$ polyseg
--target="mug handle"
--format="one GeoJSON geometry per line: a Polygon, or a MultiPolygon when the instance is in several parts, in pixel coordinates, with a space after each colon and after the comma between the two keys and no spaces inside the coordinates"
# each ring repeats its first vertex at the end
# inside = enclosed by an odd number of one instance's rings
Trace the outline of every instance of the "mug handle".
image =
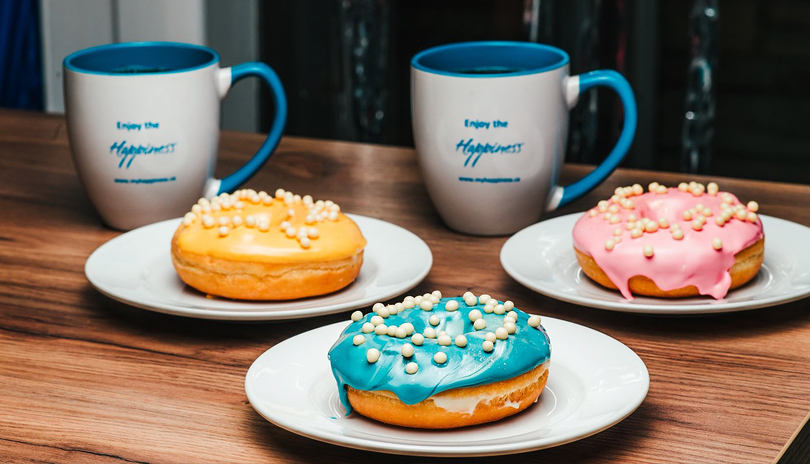
{"type": "Polygon", "coordinates": [[[275,106],[275,116],[269,132],[259,149],[244,165],[231,174],[221,179],[211,178],[207,183],[204,196],[210,198],[224,192],[231,192],[251,178],[264,164],[270,157],[280,141],[287,118],[287,103],[283,87],[277,75],[268,65],[258,62],[248,62],[219,70],[219,90],[220,98],[224,98],[232,85],[244,77],[253,76],[261,78],[269,87],[271,96],[275,106]]]}
{"type": "Polygon", "coordinates": [[[618,72],[611,70],[597,70],[580,75],[569,77],[565,83],[565,94],[569,109],[576,105],[581,94],[592,87],[604,86],[613,89],[619,96],[623,105],[624,119],[622,131],[616,144],[605,160],[586,176],[572,184],[564,187],[556,186],[551,193],[547,207],[547,211],[552,211],[567,204],[588,193],[606,179],[618,166],[624,158],[632,143],[637,123],[637,110],[633,91],[626,79],[618,72]]]}

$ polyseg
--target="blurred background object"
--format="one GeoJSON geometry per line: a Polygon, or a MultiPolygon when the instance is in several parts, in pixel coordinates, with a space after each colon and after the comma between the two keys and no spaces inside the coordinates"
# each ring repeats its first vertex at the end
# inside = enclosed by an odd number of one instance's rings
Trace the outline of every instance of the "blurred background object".
{"type": "MultiPolygon", "coordinates": [[[[537,41],[561,47],[570,53],[572,74],[600,68],[616,69],[628,78],[636,94],[640,121],[633,146],[623,165],[629,167],[810,183],[810,133],[804,127],[810,115],[810,90],[805,83],[810,74],[810,4],[799,0],[475,0],[313,0],[262,2],[255,0],[0,0],[0,105],[61,112],[61,58],[75,50],[104,43],[135,40],[169,40],[204,44],[220,51],[224,65],[259,59],[276,69],[286,88],[290,110],[286,133],[290,135],[412,146],[410,115],[410,58],[418,51],[439,44],[475,40],[537,41]]],[[[610,92],[591,91],[572,113],[567,158],[570,162],[597,163],[614,143],[621,124],[621,105],[610,92]]],[[[223,128],[265,132],[269,126],[269,98],[254,81],[237,84],[223,106],[223,128]]]]}

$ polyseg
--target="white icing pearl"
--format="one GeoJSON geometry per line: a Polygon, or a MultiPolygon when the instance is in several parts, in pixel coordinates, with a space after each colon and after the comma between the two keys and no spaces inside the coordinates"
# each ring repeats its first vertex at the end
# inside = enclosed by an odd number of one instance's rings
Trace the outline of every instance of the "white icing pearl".
{"type": "Polygon", "coordinates": [[[504,340],[508,338],[508,333],[507,329],[503,327],[500,327],[495,330],[495,334],[496,338],[500,340],[504,340]]]}
{"type": "Polygon", "coordinates": [[[687,183],[683,182],[681,182],[680,184],[679,182],[678,189],[681,191],[685,192],[689,190],[689,187],[687,183]]]}
{"type": "Polygon", "coordinates": [[[370,321],[374,326],[378,326],[384,323],[384,321],[382,317],[378,315],[374,315],[370,320],[370,321]]]}
{"type": "Polygon", "coordinates": [[[487,332],[485,335],[485,340],[489,341],[494,343],[495,342],[497,338],[495,333],[493,332],[487,332]]]}
{"type": "Polygon", "coordinates": [[[222,237],[228,236],[229,234],[230,229],[226,226],[221,226],[219,229],[219,235],[222,237]]]}
{"type": "Polygon", "coordinates": [[[482,313],[478,310],[473,310],[469,312],[468,317],[470,321],[474,322],[477,320],[482,318],[482,313]]]}
{"type": "Polygon", "coordinates": [[[379,359],[381,355],[380,351],[376,348],[372,348],[367,351],[366,355],[368,363],[376,363],[379,359]]]}
{"type": "Polygon", "coordinates": [[[755,223],[757,220],[757,214],[753,212],[749,212],[746,217],[747,221],[753,223],[755,223]]]}
{"type": "Polygon", "coordinates": [[[654,256],[654,250],[652,246],[650,245],[645,245],[643,248],[643,254],[648,258],[650,258],[654,256]]]}
{"type": "Polygon", "coordinates": [[[412,300],[404,300],[402,304],[404,309],[413,309],[415,306],[414,301],[412,300]]]}
{"type": "Polygon", "coordinates": [[[466,305],[471,307],[477,305],[477,299],[473,296],[472,296],[465,298],[464,301],[466,305]]]}
{"type": "Polygon", "coordinates": [[[408,332],[406,328],[402,326],[400,326],[396,329],[395,336],[398,338],[404,338],[408,336],[408,332]]]}
{"type": "Polygon", "coordinates": [[[251,228],[255,226],[256,224],[256,219],[253,215],[249,215],[245,217],[245,226],[251,228]]]}
{"type": "Polygon", "coordinates": [[[329,213],[327,217],[330,221],[335,221],[337,220],[339,216],[338,212],[333,211],[329,213]]]}
{"type": "Polygon", "coordinates": [[[385,308],[385,306],[383,303],[379,302],[377,303],[375,303],[372,307],[372,311],[376,313],[381,309],[385,308]]]}
{"type": "Polygon", "coordinates": [[[692,215],[691,211],[687,210],[683,212],[682,216],[684,220],[688,221],[692,220],[692,215]]]}
{"type": "Polygon", "coordinates": [[[611,251],[614,249],[615,245],[615,240],[613,239],[607,239],[605,243],[605,248],[607,251],[611,251]]]}
{"type": "Polygon", "coordinates": [[[643,233],[642,229],[639,227],[635,227],[637,228],[632,229],[631,233],[631,237],[633,238],[637,238],[641,236],[643,233]]]}
{"type": "Polygon", "coordinates": [[[504,327],[507,331],[510,334],[514,334],[516,331],[516,324],[513,322],[506,322],[504,325],[504,327]]]}
{"type": "Polygon", "coordinates": [[[288,238],[290,238],[295,237],[296,233],[296,231],[294,227],[290,227],[286,229],[285,234],[288,238]]]}
{"type": "Polygon", "coordinates": [[[203,215],[202,218],[203,226],[207,229],[213,228],[216,222],[213,217],[212,217],[208,215],[203,215]]]}
{"type": "Polygon", "coordinates": [[[392,305],[387,305],[386,308],[387,312],[388,310],[389,315],[394,315],[398,314],[399,310],[399,306],[400,308],[401,307],[401,303],[400,306],[392,305]]]}
{"type": "MultiPolygon", "coordinates": [[[[397,313],[402,312],[404,309],[403,303],[397,302],[399,303],[395,303],[394,306],[396,310],[397,313]]],[[[390,313],[390,308],[389,311],[390,313]]]]}
{"type": "Polygon", "coordinates": [[[710,182],[707,186],[707,192],[711,195],[713,196],[717,194],[719,190],[719,188],[718,184],[714,182],[710,182]]]}
{"type": "Polygon", "coordinates": [[[413,301],[416,306],[420,305],[423,299],[424,298],[420,295],[417,295],[414,299],[413,301]]]}
{"type": "Polygon", "coordinates": [[[447,346],[451,345],[452,341],[451,337],[445,334],[438,336],[438,344],[442,346],[447,346]]]}
{"type": "Polygon", "coordinates": [[[665,186],[661,185],[656,189],[656,193],[659,194],[666,194],[668,189],[665,186]]]}
{"type": "Polygon", "coordinates": [[[362,325],[361,331],[365,333],[370,333],[375,331],[375,327],[372,323],[368,322],[367,322],[362,325]]]}
{"type": "Polygon", "coordinates": [[[423,299],[420,303],[419,305],[422,310],[426,311],[430,311],[434,308],[434,303],[432,301],[427,299],[423,299]]]}
{"type": "Polygon", "coordinates": [[[410,375],[417,373],[418,369],[418,364],[415,362],[409,362],[408,364],[407,362],[405,369],[407,374],[412,374],[410,375]]]}
{"type": "Polygon", "coordinates": [[[399,327],[395,325],[391,325],[387,327],[387,335],[391,337],[395,337],[397,333],[398,328],[399,327]]]}
{"type": "Polygon", "coordinates": [[[478,301],[479,304],[485,304],[489,301],[491,300],[491,296],[487,294],[481,294],[483,295],[479,296],[478,301]]]}
{"type": "Polygon", "coordinates": [[[191,224],[196,218],[196,214],[192,212],[189,212],[184,215],[183,224],[187,225],[191,224]]]}
{"type": "Polygon", "coordinates": [[[651,221],[646,224],[645,228],[646,232],[651,233],[653,233],[657,231],[659,227],[659,223],[652,221],[651,221]]]}
{"type": "Polygon", "coordinates": [[[365,337],[362,335],[358,334],[353,337],[353,343],[356,347],[357,346],[364,344],[366,341],[365,337]]]}
{"type": "Polygon", "coordinates": [[[737,210],[736,215],[737,219],[742,221],[746,220],[747,214],[745,210],[737,210]]]}
{"type": "Polygon", "coordinates": [[[494,313],[497,315],[502,315],[506,312],[506,308],[505,305],[501,304],[498,304],[494,309],[494,313]]]}
{"type": "Polygon", "coordinates": [[[275,197],[280,199],[284,197],[286,193],[286,192],[284,189],[280,188],[275,191],[275,197]]]}
{"type": "Polygon", "coordinates": [[[390,314],[387,308],[388,307],[383,306],[379,308],[378,308],[376,312],[377,312],[377,315],[385,319],[385,318],[389,317],[390,314]]]}
{"type": "Polygon", "coordinates": [[[387,335],[388,333],[388,327],[384,324],[380,324],[375,327],[375,331],[374,331],[376,335],[387,335]]]}
{"type": "Polygon", "coordinates": [[[414,346],[409,343],[404,343],[401,349],[401,352],[402,356],[407,358],[411,357],[414,353],[414,346]]]}
{"type": "Polygon", "coordinates": [[[540,316],[535,315],[531,315],[528,320],[528,324],[532,327],[536,328],[540,326],[541,322],[541,320],[540,316]]]}
{"type": "Polygon", "coordinates": [[[458,335],[455,339],[454,342],[457,347],[462,348],[466,347],[466,346],[468,342],[466,336],[462,335],[458,335]]]}
{"type": "Polygon", "coordinates": [[[363,314],[362,312],[358,310],[359,311],[354,311],[351,315],[351,320],[355,322],[356,322],[362,319],[363,318],[363,314]]]}
{"type": "Polygon", "coordinates": [[[749,201],[747,205],[747,209],[751,212],[755,212],[754,213],[758,211],[759,207],[758,203],[755,201],[749,201]]]}
{"type": "Polygon", "coordinates": [[[693,229],[697,231],[698,231],[702,230],[703,226],[703,222],[698,219],[694,219],[691,224],[693,229]]]}
{"type": "Polygon", "coordinates": [[[613,232],[614,236],[620,236],[623,232],[621,228],[615,228],[613,232]]]}
{"type": "Polygon", "coordinates": [[[423,332],[425,338],[434,339],[437,335],[435,329],[434,329],[430,327],[426,327],[423,332]]]}
{"type": "Polygon", "coordinates": [[[678,240],[679,240],[683,239],[684,235],[681,229],[672,229],[672,235],[673,239],[678,240]]]}
{"type": "Polygon", "coordinates": [[[484,310],[483,308],[484,313],[490,314],[494,312],[494,310],[497,306],[498,305],[493,306],[488,304],[489,305],[485,305],[484,310]]]}
{"type": "Polygon", "coordinates": [[[434,354],[433,359],[437,364],[443,364],[447,362],[447,357],[446,353],[440,351],[434,354]]]}
{"type": "Polygon", "coordinates": [[[458,310],[459,304],[457,300],[449,300],[451,301],[447,301],[445,305],[445,309],[450,312],[458,310]]]}
{"type": "Polygon", "coordinates": [[[305,237],[301,237],[299,241],[300,245],[304,248],[308,248],[311,246],[311,242],[309,238],[305,237]]]}
{"type": "Polygon", "coordinates": [[[436,290],[431,293],[434,297],[441,299],[442,297],[442,292],[438,290],[436,290]]]}
{"type": "Polygon", "coordinates": [[[518,316],[517,312],[513,311],[510,311],[507,315],[506,317],[513,319],[513,321],[517,321],[518,317],[518,316]]]}
{"type": "Polygon", "coordinates": [[[609,223],[611,224],[615,224],[619,223],[621,219],[620,218],[619,216],[614,216],[610,218],[609,223]]]}
{"type": "Polygon", "coordinates": [[[270,226],[268,221],[259,221],[257,227],[258,225],[258,229],[262,232],[266,232],[269,231],[270,226]]]}
{"type": "Polygon", "coordinates": [[[651,192],[655,192],[657,189],[659,185],[657,182],[653,182],[648,185],[648,191],[651,192]]]}
{"type": "Polygon", "coordinates": [[[223,216],[219,218],[218,223],[221,226],[225,226],[229,224],[230,222],[229,218],[224,216],[223,216]]]}
{"type": "Polygon", "coordinates": [[[418,334],[413,334],[411,337],[411,341],[414,345],[419,346],[420,346],[424,343],[425,337],[421,334],[416,333],[418,334]]]}
{"type": "Polygon", "coordinates": [[[481,318],[472,323],[475,330],[482,330],[486,327],[486,323],[485,319],[481,318]]]}
{"type": "Polygon", "coordinates": [[[282,221],[280,225],[280,230],[285,231],[291,227],[291,226],[290,222],[286,221],[282,221]]]}
{"type": "Polygon", "coordinates": [[[715,218],[715,222],[717,226],[723,227],[724,226],[726,221],[724,215],[720,215],[716,217],[715,218]]]}
{"type": "Polygon", "coordinates": [[[712,245],[715,250],[721,250],[723,247],[722,240],[719,238],[714,238],[712,241],[712,245]]]}
{"type": "Polygon", "coordinates": [[[509,300],[508,300],[503,303],[505,310],[507,311],[511,311],[515,306],[513,302],[509,300]]]}
{"type": "Polygon", "coordinates": [[[399,326],[405,329],[408,336],[409,336],[414,333],[415,328],[414,328],[413,324],[407,322],[399,326]]]}
{"type": "Polygon", "coordinates": [[[434,326],[436,326],[440,323],[440,319],[437,315],[433,314],[435,315],[431,315],[429,319],[429,323],[434,326]]]}
{"type": "Polygon", "coordinates": [[[482,343],[482,349],[486,352],[488,353],[494,350],[494,344],[492,341],[486,340],[482,343]]]}

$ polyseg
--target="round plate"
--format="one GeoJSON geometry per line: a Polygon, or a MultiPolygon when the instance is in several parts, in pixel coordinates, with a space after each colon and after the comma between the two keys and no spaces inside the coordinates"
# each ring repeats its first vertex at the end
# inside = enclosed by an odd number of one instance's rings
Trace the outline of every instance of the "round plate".
{"type": "Polygon", "coordinates": [[[517,233],[504,244],[501,251],[501,263],[508,274],[523,285],[537,292],[560,300],[585,306],[618,311],[655,314],[704,314],[746,310],[780,304],[803,298],[810,294],[810,247],[805,246],[810,240],[810,228],[786,220],[760,215],[766,235],[764,262],[760,271],[751,282],[728,293],[725,299],[717,300],[707,296],[675,299],[661,299],[641,297],[626,301],[618,291],[609,290],[593,282],[582,271],[577,261],[573,247],[572,229],[582,212],[540,222],[517,233]]]}
{"type": "Polygon", "coordinates": [[[278,344],[260,356],[248,370],[245,386],[247,397],[256,411],[272,423],[290,431],[316,440],[357,449],[404,455],[469,457],[518,453],[561,445],[595,434],[616,424],[633,412],[645,399],[649,385],[649,374],[642,360],[629,348],[607,335],[570,322],[544,317],[543,321],[553,345],[548,382],[538,402],[519,414],[493,423],[451,430],[421,430],[382,424],[354,413],[347,416],[338,396],[337,384],[332,374],[326,353],[348,323],[337,323],[309,331],[278,344]]]}
{"type": "Polygon", "coordinates": [[[432,265],[432,253],[424,241],[414,234],[398,226],[376,219],[355,215],[349,215],[357,224],[368,242],[364,252],[364,263],[356,280],[346,288],[328,295],[297,300],[252,302],[210,297],[185,285],[178,277],[171,262],[170,249],[171,238],[180,223],[178,218],[138,228],[112,239],[93,252],[86,262],[85,273],[91,284],[102,293],[112,298],[137,307],[164,313],[197,318],[242,321],[272,321],[335,313],[369,305],[401,294],[417,285],[428,273],[432,265]]]}

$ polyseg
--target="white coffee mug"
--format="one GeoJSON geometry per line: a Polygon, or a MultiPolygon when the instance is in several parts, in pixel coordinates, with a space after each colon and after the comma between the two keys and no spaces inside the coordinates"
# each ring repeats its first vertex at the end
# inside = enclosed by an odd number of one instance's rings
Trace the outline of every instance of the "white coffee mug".
{"type": "Polygon", "coordinates": [[[246,181],[267,161],[280,140],[286,120],[287,106],[282,85],[274,71],[263,63],[245,63],[221,70],[219,55],[212,49],[190,44],[159,42],[105,44],[71,54],[63,61],[67,127],[74,162],[81,180],[92,202],[104,221],[111,227],[126,230],[161,220],[182,216],[201,196],[210,197],[222,192],[230,192],[246,181]],[[257,153],[241,168],[221,180],[213,178],[219,142],[220,102],[235,81],[247,76],[260,77],[269,86],[275,106],[275,115],[270,132],[257,153]]]}
{"type": "Polygon", "coordinates": [[[519,42],[468,42],[431,48],[414,56],[411,63],[412,118],[414,138],[420,166],[428,191],[440,215],[449,227],[458,231],[480,235],[499,235],[512,233],[538,221],[543,213],[564,205],[587,193],[609,176],[622,160],[631,144],[636,125],[636,108],[632,89],[624,78],[615,71],[601,70],[569,77],[569,56],[563,51],[551,46],[519,42]],[[594,86],[606,86],[615,90],[621,98],[624,110],[624,126],[617,144],[601,165],[580,181],[565,187],[557,186],[558,174],[564,160],[570,109],[576,104],[581,93],[594,86]]]}

